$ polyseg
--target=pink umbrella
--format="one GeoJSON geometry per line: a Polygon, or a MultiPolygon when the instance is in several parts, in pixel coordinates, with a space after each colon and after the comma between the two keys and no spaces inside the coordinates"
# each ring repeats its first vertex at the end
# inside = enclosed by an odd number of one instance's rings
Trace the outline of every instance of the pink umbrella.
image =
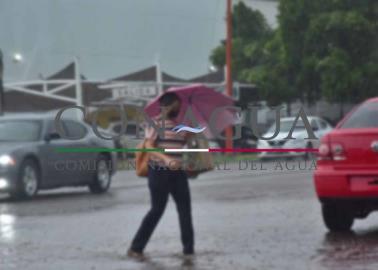
{"type": "MultiPolygon", "coordinates": [[[[194,123],[187,119],[184,119],[186,113],[189,107],[190,107],[197,121],[202,127],[206,127],[204,134],[209,138],[213,137],[213,133],[210,129],[209,123],[212,115],[214,113],[213,119],[215,123],[211,124],[217,132],[221,132],[227,127],[234,124],[236,120],[236,114],[235,110],[229,109],[217,109],[226,106],[231,106],[235,103],[233,99],[212,89],[200,84],[196,84],[188,86],[168,89],[165,93],[173,92],[178,95],[181,101],[181,109],[179,114],[175,121],[179,124],[185,125],[193,127],[194,123]]],[[[157,97],[148,104],[147,105],[144,110],[151,118],[159,115],[161,111],[159,103],[159,99],[164,93],[157,97]]]]}

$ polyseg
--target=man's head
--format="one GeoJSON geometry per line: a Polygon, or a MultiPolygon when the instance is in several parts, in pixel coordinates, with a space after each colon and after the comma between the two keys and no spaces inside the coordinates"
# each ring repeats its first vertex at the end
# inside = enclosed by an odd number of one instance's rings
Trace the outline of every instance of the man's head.
{"type": "Polygon", "coordinates": [[[172,119],[177,117],[180,111],[180,107],[181,103],[180,98],[174,93],[165,93],[159,100],[160,105],[162,108],[162,113],[164,113],[165,114],[167,118],[172,119]]]}

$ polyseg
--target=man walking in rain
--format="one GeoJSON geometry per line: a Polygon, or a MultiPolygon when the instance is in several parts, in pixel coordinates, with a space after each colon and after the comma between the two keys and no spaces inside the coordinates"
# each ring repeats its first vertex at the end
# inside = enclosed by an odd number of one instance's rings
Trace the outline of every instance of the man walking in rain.
{"type": "MultiPolygon", "coordinates": [[[[149,167],[148,176],[148,186],[150,191],[151,207],[144,219],[132,242],[131,246],[128,252],[128,256],[141,261],[145,259],[143,252],[165,209],[168,201],[169,195],[171,194],[176,204],[178,213],[181,232],[181,239],[183,246],[183,252],[185,260],[191,260],[194,254],[194,233],[192,221],[191,204],[191,199],[188,180],[186,173],[181,167],[182,163],[182,154],[178,153],[174,153],[166,154],[154,152],[150,154],[150,160],[156,165],[149,167]],[[174,163],[174,169],[170,168],[174,163]]],[[[180,111],[180,98],[174,93],[165,93],[159,100],[160,105],[163,109],[156,121],[161,127],[164,118],[165,123],[164,138],[159,138],[156,131],[152,128],[147,128],[146,132],[146,136],[148,148],[156,147],[161,149],[170,148],[181,149],[186,145],[190,135],[186,132],[175,133],[172,129],[178,124],[174,121],[180,111]]]]}

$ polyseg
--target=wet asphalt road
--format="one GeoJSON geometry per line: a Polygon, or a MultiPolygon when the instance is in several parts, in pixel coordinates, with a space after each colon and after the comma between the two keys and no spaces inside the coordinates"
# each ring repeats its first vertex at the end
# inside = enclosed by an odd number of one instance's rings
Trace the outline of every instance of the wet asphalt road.
{"type": "Polygon", "coordinates": [[[35,200],[27,202],[8,202],[5,196],[0,198],[0,269],[56,270],[109,269],[145,270],[166,269],[305,269],[378,269],[378,214],[371,214],[368,219],[355,222],[354,233],[342,234],[328,234],[322,223],[319,204],[314,194],[311,175],[311,170],[294,170],[282,169],[270,163],[259,164],[252,170],[239,171],[236,165],[226,167],[204,175],[191,183],[192,191],[197,256],[193,266],[182,266],[183,261],[180,255],[181,248],[177,216],[172,199],[146,251],[150,259],[144,263],[133,262],[125,258],[126,250],[142,218],[148,209],[149,199],[145,180],[136,178],[133,172],[121,172],[116,175],[111,192],[105,195],[97,196],[89,194],[85,188],[71,189],[63,189],[51,192],[43,192],[35,200]]]}

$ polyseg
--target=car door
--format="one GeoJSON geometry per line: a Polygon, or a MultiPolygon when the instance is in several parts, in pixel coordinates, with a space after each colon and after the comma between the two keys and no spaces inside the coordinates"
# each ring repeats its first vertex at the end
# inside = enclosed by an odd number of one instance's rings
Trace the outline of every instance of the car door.
{"type": "MultiPolygon", "coordinates": [[[[69,155],[71,160],[75,162],[74,169],[71,173],[71,177],[70,182],[73,184],[78,184],[88,182],[96,169],[96,154],[89,151],[87,152],[73,152],[69,155]]],[[[90,140],[88,127],[84,124],[80,122],[73,120],[65,120],[64,123],[67,133],[68,137],[73,138],[77,138],[71,141],[70,147],[78,149],[78,148],[83,149],[93,147],[90,140]]]]}
{"type": "MultiPolygon", "coordinates": [[[[44,186],[50,187],[55,186],[63,186],[69,183],[69,179],[73,176],[71,174],[72,160],[72,154],[68,153],[62,153],[58,151],[59,148],[72,147],[72,141],[65,139],[61,138],[58,132],[55,127],[55,124],[53,120],[46,121],[46,126],[44,130],[44,143],[41,147],[41,156],[44,164],[45,172],[44,186]]],[[[67,133],[65,125],[63,125],[64,132],[67,133]]]]}

